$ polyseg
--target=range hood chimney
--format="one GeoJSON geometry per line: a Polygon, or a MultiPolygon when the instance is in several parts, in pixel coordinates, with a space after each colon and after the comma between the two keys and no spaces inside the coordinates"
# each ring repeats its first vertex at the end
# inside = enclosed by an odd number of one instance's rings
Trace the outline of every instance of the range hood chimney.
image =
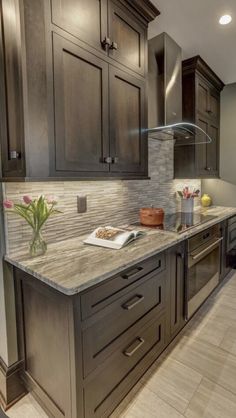
{"type": "Polygon", "coordinates": [[[155,37],[148,41],[148,63],[149,67],[148,82],[148,136],[154,139],[163,140],[175,140],[175,146],[201,144],[212,142],[211,138],[199,127],[191,122],[182,122],[182,51],[180,47],[168,34],[163,32],[163,33],[155,37]]]}

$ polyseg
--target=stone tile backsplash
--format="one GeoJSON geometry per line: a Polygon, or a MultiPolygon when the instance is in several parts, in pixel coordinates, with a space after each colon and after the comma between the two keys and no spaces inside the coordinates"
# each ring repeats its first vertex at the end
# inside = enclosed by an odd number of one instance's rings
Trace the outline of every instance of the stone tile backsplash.
{"type": "MultiPolygon", "coordinates": [[[[125,223],[138,221],[139,208],[152,205],[159,207],[163,207],[166,212],[170,213],[179,209],[179,200],[175,195],[176,190],[181,189],[187,184],[200,189],[201,185],[200,180],[173,180],[173,141],[162,142],[149,139],[149,170],[150,180],[134,180],[120,181],[116,180],[100,181],[74,181],[11,183],[5,183],[5,197],[14,201],[19,201],[23,195],[29,195],[36,197],[41,194],[57,196],[59,203],[58,207],[63,213],[49,219],[44,230],[44,235],[48,243],[74,237],[91,232],[97,226],[111,224],[115,226],[125,223]],[[83,214],[77,214],[77,195],[87,195],[87,212],[83,214]]],[[[27,245],[31,237],[30,227],[21,218],[14,214],[8,213],[6,217],[6,231],[8,252],[13,252],[23,245],[27,245]]],[[[195,205],[200,204],[196,200],[195,205]]]]}

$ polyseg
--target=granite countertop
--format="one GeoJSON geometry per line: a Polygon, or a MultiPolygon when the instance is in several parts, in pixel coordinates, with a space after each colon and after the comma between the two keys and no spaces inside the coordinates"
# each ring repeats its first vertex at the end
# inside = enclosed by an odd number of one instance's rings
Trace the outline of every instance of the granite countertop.
{"type": "Polygon", "coordinates": [[[198,226],[192,228],[187,232],[180,234],[169,232],[154,230],[148,230],[147,234],[120,250],[114,250],[101,247],[91,246],[82,243],[86,236],[81,236],[77,238],[65,240],[49,245],[47,253],[43,256],[31,258],[26,250],[22,250],[16,253],[6,255],[4,260],[28,273],[64,294],[69,295],[76,294],[112,276],[133,265],[142,261],[148,257],[156,254],[217,223],[222,221],[236,214],[236,208],[218,207],[212,207],[202,211],[204,214],[217,216],[215,218],[198,226]]]}

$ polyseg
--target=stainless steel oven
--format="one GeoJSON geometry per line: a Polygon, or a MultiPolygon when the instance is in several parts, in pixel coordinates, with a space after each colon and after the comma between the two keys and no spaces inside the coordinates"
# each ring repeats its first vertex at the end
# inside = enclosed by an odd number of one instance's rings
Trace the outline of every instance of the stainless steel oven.
{"type": "Polygon", "coordinates": [[[196,235],[188,240],[188,248],[186,284],[186,308],[187,318],[190,318],[193,314],[218,284],[220,277],[220,267],[221,243],[222,239],[219,225],[216,225],[196,235]]]}

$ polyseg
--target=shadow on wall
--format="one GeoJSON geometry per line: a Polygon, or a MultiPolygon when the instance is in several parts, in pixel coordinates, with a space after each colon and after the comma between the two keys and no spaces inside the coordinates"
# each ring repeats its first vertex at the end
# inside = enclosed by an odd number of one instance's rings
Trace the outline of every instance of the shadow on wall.
{"type": "Polygon", "coordinates": [[[212,197],[214,205],[236,207],[236,185],[223,180],[217,179],[204,179],[206,180],[202,180],[202,193],[207,193],[212,197]]]}

